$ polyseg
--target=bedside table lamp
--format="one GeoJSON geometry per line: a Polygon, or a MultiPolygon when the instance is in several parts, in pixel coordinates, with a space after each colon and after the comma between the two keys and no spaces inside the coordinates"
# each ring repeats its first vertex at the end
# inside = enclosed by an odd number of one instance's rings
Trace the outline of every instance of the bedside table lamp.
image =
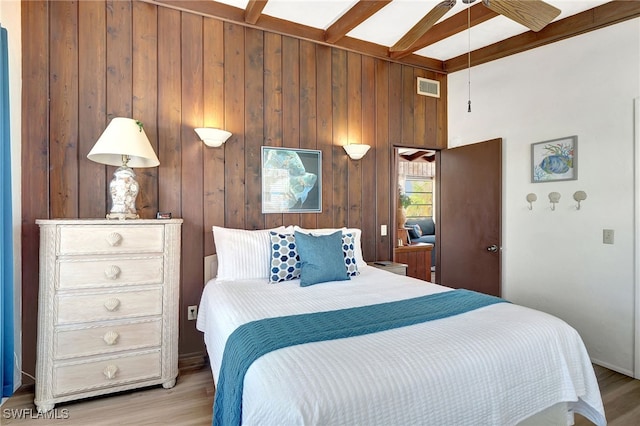
{"type": "Polygon", "coordinates": [[[143,129],[143,123],[130,118],[117,117],[112,119],[107,127],[87,156],[91,160],[98,163],[115,166],[119,166],[114,173],[114,177],[109,186],[112,201],[110,213],[105,216],[109,219],[134,219],[139,217],[136,212],[135,201],[140,187],[135,179],[135,174],[131,168],[157,167],[160,163],[143,129]]]}

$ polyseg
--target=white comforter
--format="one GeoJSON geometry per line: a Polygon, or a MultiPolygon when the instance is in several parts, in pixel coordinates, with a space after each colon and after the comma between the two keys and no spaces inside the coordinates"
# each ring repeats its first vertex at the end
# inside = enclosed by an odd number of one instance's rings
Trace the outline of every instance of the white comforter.
{"type": "MultiPolygon", "coordinates": [[[[560,319],[538,311],[507,303],[499,303],[457,316],[368,335],[295,346],[271,352],[256,361],[249,369],[245,378],[243,401],[243,424],[248,425],[415,425],[514,425],[550,407],[565,403],[569,409],[584,415],[598,425],[606,424],[599,388],[586,350],[578,333],[560,319]]],[[[196,328],[204,332],[214,378],[216,382],[226,340],[233,330],[243,323],[261,318],[360,306],[451,290],[444,287],[393,274],[371,267],[363,267],[360,275],[351,280],[300,287],[298,280],[269,285],[264,280],[210,281],[204,289],[196,328]]],[[[565,418],[570,424],[573,418],[570,412],[565,418]]]]}

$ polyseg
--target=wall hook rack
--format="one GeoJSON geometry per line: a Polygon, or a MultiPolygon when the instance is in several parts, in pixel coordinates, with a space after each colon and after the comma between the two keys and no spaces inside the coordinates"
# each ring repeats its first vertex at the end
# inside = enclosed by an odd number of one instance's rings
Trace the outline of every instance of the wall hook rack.
{"type": "Polygon", "coordinates": [[[529,204],[528,209],[531,210],[532,210],[532,203],[536,201],[537,201],[537,195],[534,193],[529,193],[528,195],[527,193],[526,199],[529,204]]]}

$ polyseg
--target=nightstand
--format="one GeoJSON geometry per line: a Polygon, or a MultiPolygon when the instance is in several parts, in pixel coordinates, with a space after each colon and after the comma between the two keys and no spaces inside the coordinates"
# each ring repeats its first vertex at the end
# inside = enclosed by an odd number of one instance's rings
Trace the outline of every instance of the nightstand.
{"type": "Polygon", "coordinates": [[[394,273],[400,275],[407,275],[407,265],[406,264],[387,261],[380,261],[376,262],[372,262],[368,263],[368,265],[394,273]]]}
{"type": "Polygon", "coordinates": [[[38,337],[35,394],[35,404],[40,412],[50,411],[56,403],[159,384],[167,388],[174,387],[178,371],[178,328],[181,219],[149,220],[60,219],[36,221],[40,228],[40,270],[38,310],[38,337]]]}

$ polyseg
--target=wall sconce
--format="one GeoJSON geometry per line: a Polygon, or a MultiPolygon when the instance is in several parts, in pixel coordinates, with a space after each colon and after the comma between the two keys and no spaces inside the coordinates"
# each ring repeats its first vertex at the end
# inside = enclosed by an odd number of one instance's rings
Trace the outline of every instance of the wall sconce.
{"type": "Polygon", "coordinates": [[[529,193],[528,195],[527,193],[526,199],[529,204],[528,210],[532,210],[532,203],[536,201],[537,201],[537,195],[534,193],[529,193]]]}
{"type": "Polygon", "coordinates": [[[370,148],[370,145],[362,144],[351,144],[342,146],[352,160],[358,160],[362,158],[367,152],[370,148]]]}
{"type": "Polygon", "coordinates": [[[555,210],[555,204],[558,203],[561,196],[561,194],[557,192],[552,192],[550,193],[549,194],[549,198],[551,205],[551,210],[555,210]]]}
{"type": "Polygon", "coordinates": [[[226,142],[232,133],[225,130],[220,129],[216,128],[195,128],[194,130],[205,144],[210,147],[219,147],[226,142]]]}
{"type": "Polygon", "coordinates": [[[574,200],[578,202],[577,203],[576,209],[579,210],[580,210],[581,205],[580,207],[581,200],[582,201],[586,200],[587,196],[586,192],[579,190],[581,191],[576,191],[573,195],[574,200]]]}

